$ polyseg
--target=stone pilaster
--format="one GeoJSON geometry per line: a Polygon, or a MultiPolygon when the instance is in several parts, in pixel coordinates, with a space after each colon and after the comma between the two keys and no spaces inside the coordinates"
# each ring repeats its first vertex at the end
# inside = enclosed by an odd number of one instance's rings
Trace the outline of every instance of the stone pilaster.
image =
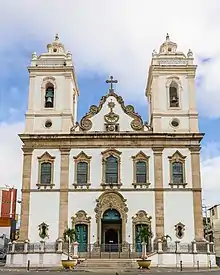
{"type": "Polygon", "coordinates": [[[28,240],[29,217],[30,198],[31,178],[32,159],[32,155],[33,149],[31,148],[25,148],[24,146],[23,151],[23,164],[22,185],[22,192],[21,213],[20,229],[19,236],[19,241],[23,241],[28,240]]]}
{"type": "Polygon", "coordinates": [[[155,216],[156,234],[155,238],[160,238],[165,235],[164,234],[164,196],[163,191],[161,191],[161,188],[163,188],[163,161],[162,157],[163,148],[161,147],[153,147],[154,157],[154,171],[155,189],[159,188],[160,190],[156,190],[155,193],[155,216]]]}
{"type": "Polygon", "coordinates": [[[61,159],[60,178],[60,196],[59,215],[59,238],[63,238],[63,233],[65,229],[68,224],[68,197],[69,177],[69,161],[70,149],[68,148],[64,148],[66,149],[60,149],[61,153],[61,159]]]}
{"type": "Polygon", "coordinates": [[[193,197],[194,217],[195,238],[198,241],[204,240],[203,222],[202,209],[202,191],[201,186],[200,165],[200,146],[193,146],[195,147],[190,147],[191,155],[191,160],[192,180],[192,187],[198,189],[194,191],[193,192],[193,197]]]}

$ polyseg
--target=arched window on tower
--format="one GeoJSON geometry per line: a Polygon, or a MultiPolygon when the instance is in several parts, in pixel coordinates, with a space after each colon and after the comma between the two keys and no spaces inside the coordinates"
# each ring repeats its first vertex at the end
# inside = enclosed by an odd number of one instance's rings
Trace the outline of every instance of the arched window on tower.
{"type": "Polygon", "coordinates": [[[169,87],[169,103],[170,107],[179,107],[179,103],[178,90],[178,84],[176,82],[172,81],[169,87]]]}
{"type": "Polygon", "coordinates": [[[172,178],[173,184],[183,184],[184,182],[183,167],[183,163],[178,161],[176,161],[172,163],[172,178]]]}
{"type": "Polygon", "coordinates": [[[54,88],[53,84],[49,83],[46,85],[45,100],[45,108],[53,108],[54,106],[54,88]]]}

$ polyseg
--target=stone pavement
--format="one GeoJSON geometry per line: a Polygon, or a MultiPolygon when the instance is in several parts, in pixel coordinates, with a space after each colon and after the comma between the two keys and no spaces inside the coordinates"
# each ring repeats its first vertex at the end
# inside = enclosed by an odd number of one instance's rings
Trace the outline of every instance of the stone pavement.
{"type": "Polygon", "coordinates": [[[211,273],[211,274],[216,275],[220,275],[220,269],[209,269],[197,271],[196,269],[185,268],[185,270],[180,271],[179,269],[169,268],[152,268],[149,270],[129,270],[121,272],[121,271],[114,270],[110,270],[84,271],[79,271],[75,270],[71,271],[65,271],[58,269],[56,271],[47,269],[36,270],[32,269],[29,271],[22,269],[9,269],[3,268],[1,269],[0,270],[0,274],[4,274],[8,273],[12,275],[17,274],[21,274],[21,275],[25,274],[34,275],[43,275],[46,273],[50,273],[50,275],[56,275],[60,273],[69,273],[69,272],[81,275],[89,275],[89,273],[93,273],[90,275],[102,275],[100,274],[107,275],[141,275],[155,273],[168,273],[171,275],[176,275],[180,273],[184,274],[185,275],[189,275],[193,273],[199,273],[199,275],[207,275],[211,273]]]}

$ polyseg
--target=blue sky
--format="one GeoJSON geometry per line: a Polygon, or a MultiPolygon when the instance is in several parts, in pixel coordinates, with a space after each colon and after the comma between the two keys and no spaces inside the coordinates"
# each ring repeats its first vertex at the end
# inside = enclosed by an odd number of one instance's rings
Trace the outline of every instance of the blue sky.
{"type": "Polygon", "coordinates": [[[24,114],[27,108],[28,90],[28,72],[26,68],[30,61],[32,52],[36,51],[38,55],[46,51],[46,45],[52,42],[57,31],[61,41],[72,53],[80,91],[78,115],[78,120],[86,113],[91,104],[98,104],[100,99],[109,90],[105,80],[111,75],[118,79],[117,92],[123,96],[126,104],[133,104],[140,115],[147,121],[147,101],[144,95],[147,78],[147,74],[153,49],[158,50],[168,31],[171,39],[178,44],[178,50],[187,53],[189,48],[193,51],[196,65],[198,64],[196,84],[197,92],[197,102],[200,120],[200,131],[206,133],[203,142],[201,170],[204,189],[204,196],[208,204],[220,202],[216,194],[220,191],[219,181],[220,175],[220,137],[219,133],[220,123],[220,79],[219,75],[220,67],[220,41],[219,37],[220,21],[220,2],[216,0],[183,0],[176,13],[176,0],[147,0],[95,0],[91,1],[81,0],[66,0],[64,4],[57,0],[31,0],[1,0],[0,5],[0,103],[0,162],[11,167],[11,156],[14,160],[12,173],[7,173],[7,169],[0,169],[0,181],[19,186],[21,174],[21,160],[20,143],[17,137],[17,133],[22,131],[24,124],[24,114]]]}

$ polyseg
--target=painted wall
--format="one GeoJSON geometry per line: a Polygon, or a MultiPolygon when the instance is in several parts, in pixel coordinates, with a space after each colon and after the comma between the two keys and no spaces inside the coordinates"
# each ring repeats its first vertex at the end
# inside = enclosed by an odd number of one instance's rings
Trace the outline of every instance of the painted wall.
{"type": "Polygon", "coordinates": [[[194,238],[194,223],[193,200],[193,196],[192,192],[165,192],[164,195],[164,233],[169,235],[172,239],[172,241],[179,240],[176,236],[176,234],[174,226],[178,223],[180,222],[185,225],[184,237],[181,240],[181,242],[191,242],[194,238]]]}
{"type": "Polygon", "coordinates": [[[30,208],[29,225],[28,236],[32,243],[33,242],[37,242],[41,240],[39,236],[39,231],[38,226],[42,223],[44,222],[49,225],[49,239],[46,241],[51,242],[56,241],[58,237],[59,215],[59,199],[60,195],[59,192],[32,192],[30,195],[30,208]]]}

